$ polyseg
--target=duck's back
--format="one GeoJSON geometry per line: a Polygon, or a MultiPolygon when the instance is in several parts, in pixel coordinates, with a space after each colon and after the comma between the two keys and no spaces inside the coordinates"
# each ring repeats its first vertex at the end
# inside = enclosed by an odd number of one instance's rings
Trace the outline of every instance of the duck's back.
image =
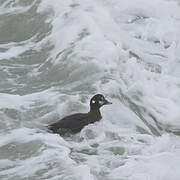
{"type": "Polygon", "coordinates": [[[93,115],[89,113],[79,113],[75,114],[65,117],[59,121],[50,125],[49,124],[49,129],[53,131],[54,133],[63,134],[68,133],[66,132],[76,133],[80,131],[83,127],[91,123],[95,123],[94,122],[99,120],[102,118],[93,115]]]}

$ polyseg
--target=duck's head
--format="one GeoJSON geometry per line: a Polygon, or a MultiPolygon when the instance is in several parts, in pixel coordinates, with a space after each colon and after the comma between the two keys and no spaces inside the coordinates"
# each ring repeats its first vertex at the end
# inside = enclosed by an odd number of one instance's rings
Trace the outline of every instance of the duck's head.
{"type": "Polygon", "coordinates": [[[91,110],[94,109],[98,109],[105,105],[112,104],[112,103],[105,99],[105,97],[101,94],[97,94],[91,98],[90,102],[90,106],[91,110]]]}

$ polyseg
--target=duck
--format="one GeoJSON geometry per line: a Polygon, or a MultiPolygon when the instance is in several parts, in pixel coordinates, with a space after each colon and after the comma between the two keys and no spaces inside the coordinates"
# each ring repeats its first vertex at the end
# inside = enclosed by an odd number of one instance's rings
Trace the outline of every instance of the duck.
{"type": "Polygon", "coordinates": [[[100,110],[100,108],[104,106],[105,105],[109,105],[113,103],[111,102],[110,102],[101,94],[97,94],[93,96],[90,101],[90,109],[88,113],[78,113],[67,116],[58,121],[54,123],[49,125],[48,128],[51,132],[56,134],[63,135],[68,134],[66,133],[74,134],[80,132],[83,128],[89,124],[91,124],[101,120],[102,118],[100,110]]]}

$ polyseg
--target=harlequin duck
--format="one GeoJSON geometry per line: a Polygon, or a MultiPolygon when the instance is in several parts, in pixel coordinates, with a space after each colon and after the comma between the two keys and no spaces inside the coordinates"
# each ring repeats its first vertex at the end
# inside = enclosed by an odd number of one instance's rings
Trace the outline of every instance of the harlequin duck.
{"type": "Polygon", "coordinates": [[[100,112],[100,108],[104,105],[112,104],[111,102],[107,101],[103,95],[101,94],[97,94],[91,98],[90,103],[90,111],[87,113],[78,113],[65,117],[59,121],[48,126],[48,127],[53,133],[57,133],[58,134],[63,135],[67,133],[76,133],[80,132],[83,127],[87,125],[95,122],[100,120],[102,117],[100,112]]]}

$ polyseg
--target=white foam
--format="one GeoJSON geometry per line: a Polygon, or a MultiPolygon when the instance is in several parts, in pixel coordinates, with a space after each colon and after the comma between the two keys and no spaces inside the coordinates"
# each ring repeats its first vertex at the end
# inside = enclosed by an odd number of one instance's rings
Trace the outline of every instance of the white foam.
{"type": "MultiPolygon", "coordinates": [[[[0,108],[9,108],[28,111],[35,101],[54,106],[57,113],[61,116],[74,111],[73,103],[81,100],[82,110],[88,110],[89,100],[96,91],[104,94],[114,103],[110,106],[103,107],[102,112],[103,119],[99,122],[86,127],[77,135],[65,140],[56,135],[45,133],[38,133],[29,129],[11,130],[10,134],[2,134],[0,143],[1,147],[15,143],[28,143],[32,141],[40,140],[44,146],[40,151],[40,155],[30,157],[24,160],[19,160],[14,168],[2,171],[0,175],[8,175],[11,179],[15,173],[24,178],[32,177],[39,171],[46,171],[42,174],[42,178],[55,179],[71,178],[82,179],[101,179],[156,180],[179,180],[180,154],[179,136],[165,134],[171,131],[180,131],[180,117],[179,108],[180,104],[179,55],[179,47],[180,8],[177,1],[154,0],[150,1],[140,0],[128,1],[118,0],[91,0],[65,1],[51,0],[41,1],[38,11],[43,12],[51,9],[54,13],[47,21],[52,23],[52,30],[42,42],[50,41],[54,46],[49,58],[54,66],[58,65],[66,68],[70,74],[67,84],[60,87],[65,92],[79,95],[69,95],[59,103],[58,98],[62,95],[60,91],[52,89],[22,96],[0,93],[0,108]],[[78,85],[82,86],[77,90],[78,85]]],[[[17,48],[12,45],[7,52],[1,54],[6,58],[17,56],[33,46],[28,46],[27,49],[17,48]]],[[[11,161],[2,160],[6,163],[4,167],[11,165],[11,161]]],[[[40,44],[34,47],[38,49],[40,44]]]]}
{"type": "Polygon", "coordinates": [[[29,107],[29,106],[34,104],[37,101],[41,101],[48,102],[49,106],[50,105],[52,101],[54,104],[54,99],[57,99],[57,93],[50,90],[45,90],[43,93],[43,91],[39,93],[35,93],[22,96],[20,95],[13,95],[4,93],[0,93],[0,97],[1,101],[0,104],[0,108],[5,108],[20,109],[24,107],[29,107]]]}
{"type": "MultiPolygon", "coordinates": [[[[175,1],[164,1],[162,0],[146,2],[142,0],[130,1],[114,1],[78,1],[79,4],[73,11],[70,6],[72,2],[68,1],[61,3],[47,1],[42,3],[42,8],[51,7],[55,10],[55,16],[51,38],[55,45],[52,55],[54,57],[61,51],[71,46],[78,38],[80,32],[84,29],[90,34],[82,40],[77,42],[69,59],[69,63],[74,62],[78,63],[85,62],[83,57],[90,57],[91,61],[97,65],[104,73],[105,78],[109,82],[103,84],[100,79],[96,83],[97,91],[119,98],[121,102],[112,99],[113,105],[105,110],[103,109],[105,125],[102,123],[95,134],[100,137],[97,141],[105,144],[98,150],[102,153],[109,153],[105,150],[117,143],[122,144],[122,141],[110,144],[107,143],[106,134],[111,132],[115,132],[126,139],[128,146],[123,145],[126,153],[130,154],[126,163],[114,170],[110,174],[109,179],[125,178],[126,179],[168,179],[179,179],[180,176],[178,171],[179,163],[176,158],[178,154],[175,150],[169,149],[170,143],[169,139],[163,136],[162,142],[155,145],[149,146],[149,143],[153,143],[152,139],[147,136],[141,136],[141,140],[147,142],[145,146],[139,142],[134,144],[135,139],[130,142],[131,137],[136,137],[135,127],[139,126],[151,134],[146,125],[154,126],[161,135],[161,133],[157,125],[166,130],[179,129],[179,107],[180,103],[179,92],[179,72],[177,67],[179,67],[178,57],[179,41],[179,28],[180,24],[177,20],[180,16],[180,9],[175,1]],[[131,100],[131,102],[136,104],[147,123],[139,119],[136,109],[129,110],[130,106],[119,93],[120,91],[131,100]],[[151,154],[148,155],[140,150],[145,147],[150,148],[151,154]],[[138,157],[130,155],[138,153],[138,157]],[[173,171],[169,172],[172,166],[174,167],[173,171]],[[159,169],[165,169],[160,174],[159,169]],[[132,58],[128,53],[132,52],[132,58]],[[146,154],[141,156],[141,152],[146,154]],[[124,130],[125,135],[121,133],[124,130]]],[[[98,172],[103,166],[99,161],[95,161],[88,157],[87,164],[98,172]]],[[[61,58],[57,58],[54,63],[60,63],[61,58]]],[[[102,160],[104,156],[96,156],[102,160]]],[[[86,137],[85,131],[82,135],[86,137]]]]}

